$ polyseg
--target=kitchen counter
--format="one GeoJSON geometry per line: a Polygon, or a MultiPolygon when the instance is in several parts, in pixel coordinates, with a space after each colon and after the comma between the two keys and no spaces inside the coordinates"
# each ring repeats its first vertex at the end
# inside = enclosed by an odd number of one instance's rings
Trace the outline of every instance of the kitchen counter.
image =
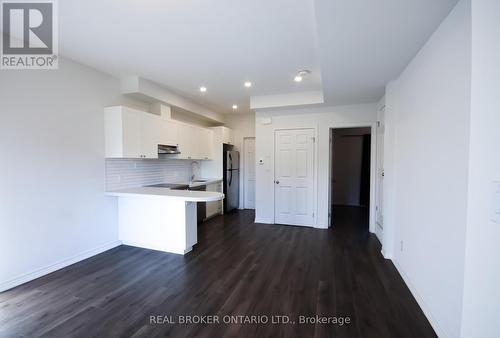
{"type": "MultiPolygon", "coordinates": [[[[119,238],[123,244],[149,249],[184,255],[192,250],[193,246],[197,243],[197,202],[208,202],[219,201],[224,198],[224,194],[217,192],[180,190],[158,187],[139,187],[106,192],[107,196],[116,197],[118,201],[119,238]]],[[[200,182],[200,185],[211,184],[206,182],[200,182]]]]}
{"type": "MultiPolygon", "coordinates": [[[[106,192],[106,195],[120,197],[131,197],[154,198],[172,199],[181,200],[187,202],[209,202],[222,200],[224,198],[224,194],[217,192],[182,190],[174,190],[166,188],[152,187],[138,187],[106,192]]],[[[208,183],[204,183],[196,186],[201,186],[208,183]]]]}

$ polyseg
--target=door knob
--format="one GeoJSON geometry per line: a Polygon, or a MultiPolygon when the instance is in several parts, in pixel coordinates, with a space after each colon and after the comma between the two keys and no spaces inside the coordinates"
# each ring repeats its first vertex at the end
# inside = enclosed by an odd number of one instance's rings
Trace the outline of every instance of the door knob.
{"type": "Polygon", "coordinates": [[[280,183],[279,180],[276,180],[275,183],[278,184],[280,183]]]}

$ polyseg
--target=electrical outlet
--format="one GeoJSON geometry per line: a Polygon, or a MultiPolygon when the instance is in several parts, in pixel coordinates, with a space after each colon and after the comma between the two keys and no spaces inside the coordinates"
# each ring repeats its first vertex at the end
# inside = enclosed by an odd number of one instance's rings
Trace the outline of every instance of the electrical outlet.
{"type": "Polygon", "coordinates": [[[491,220],[496,223],[500,223],[500,181],[495,181],[494,183],[493,181],[492,201],[491,220]]]}

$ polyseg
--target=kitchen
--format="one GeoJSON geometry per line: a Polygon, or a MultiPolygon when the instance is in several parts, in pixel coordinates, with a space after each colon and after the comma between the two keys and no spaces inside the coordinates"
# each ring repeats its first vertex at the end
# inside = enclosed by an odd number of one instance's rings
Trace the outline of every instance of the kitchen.
{"type": "Polygon", "coordinates": [[[233,150],[231,129],[221,126],[207,128],[190,123],[185,123],[172,119],[171,107],[159,102],[152,106],[151,113],[123,106],[106,107],[104,111],[105,129],[105,144],[107,196],[118,198],[119,238],[124,244],[178,254],[185,254],[191,251],[197,240],[197,225],[210,218],[232,211],[239,206],[239,153],[233,150]]]}

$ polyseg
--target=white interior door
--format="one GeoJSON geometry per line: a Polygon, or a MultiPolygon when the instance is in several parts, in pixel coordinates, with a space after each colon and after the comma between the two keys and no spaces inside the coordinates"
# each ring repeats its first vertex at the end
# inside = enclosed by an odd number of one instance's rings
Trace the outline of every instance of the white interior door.
{"type": "Polygon", "coordinates": [[[295,129],[293,130],[280,130],[275,132],[275,223],[281,224],[314,226],[314,129],[295,129]]]}
{"type": "Polygon", "coordinates": [[[255,209],[255,173],[256,169],[255,154],[255,138],[245,138],[244,141],[244,209],[255,209]]]}

